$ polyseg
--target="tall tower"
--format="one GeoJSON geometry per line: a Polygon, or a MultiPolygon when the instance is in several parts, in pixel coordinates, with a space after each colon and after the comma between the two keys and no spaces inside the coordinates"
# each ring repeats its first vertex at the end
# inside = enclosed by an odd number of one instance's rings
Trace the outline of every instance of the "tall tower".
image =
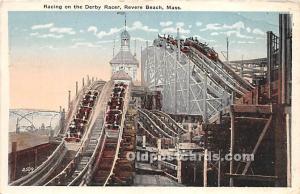
{"type": "Polygon", "coordinates": [[[121,50],[129,51],[130,49],[130,36],[127,30],[125,29],[121,34],[121,50]]]}
{"type": "Polygon", "coordinates": [[[132,53],[131,54],[130,47],[130,35],[126,29],[126,25],[124,31],[123,30],[120,37],[121,39],[121,45],[120,50],[113,58],[110,62],[110,64],[112,68],[112,74],[122,71],[126,72],[132,79],[132,81],[136,81],[137,79],[137,69],[139,64],[138,61],[132,53]]]}

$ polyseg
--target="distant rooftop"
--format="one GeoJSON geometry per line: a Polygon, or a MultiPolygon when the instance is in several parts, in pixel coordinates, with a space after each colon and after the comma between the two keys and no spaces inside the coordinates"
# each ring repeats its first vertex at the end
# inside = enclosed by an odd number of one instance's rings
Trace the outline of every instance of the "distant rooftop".
{"type": "Polygon", "coordinates": [[[134,64],[138,65],[139,62],[138,61],[132,54],[130,51],[120,50],[118,54],[115,56],[114,57],[110,62],[110,64],[134,64]]]}
{"type": "Polygon", "coordinates": [[[117,72],[112,75],[111,79],[114,80],[132,80],[132,79],[125,71],[121,70],[117,72]]]}

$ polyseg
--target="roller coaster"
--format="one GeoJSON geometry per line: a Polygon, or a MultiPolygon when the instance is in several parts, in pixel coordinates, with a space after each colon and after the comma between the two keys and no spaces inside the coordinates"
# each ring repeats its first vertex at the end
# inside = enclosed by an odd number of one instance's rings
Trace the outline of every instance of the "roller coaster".
{"type": "MultiPolygon", "coordinates": [[[[126,128],[126,115],[129,104],[132,85],[129,81],[112,80],[107,82],[97,81],[82,89],[72,102],[67,117],[65,126],[57,136],[61,138],[61,142],[57,147],[53,153],[37,168],[27,175],[11,183],[12,186],[21,185],[52,185],[71,186],[78,185],[82,186],[87,185],[99,185],[103,186],[112,185],[130,185],[132,182],[132,172],[133,166],[132,161],[128,161],[125,156],[128,150],[133,150],[132,134],[126,128]],[[76,153],[70,159],[67,159],[70,155],[71,150],[76,153]],[[128,141],[126,144],[126,137],[128,141]]],[[[141,63],[148,65],[152,57],[158,58],[167,55],[167,57],[181,67],[188,63],[190,67],[191,80],[196,87],[200,82],[202,86],[197,88],[200,93],[200,99],[204,98],[203,93],[203,80],[206,79],[207,99],[207,110],[209,117],[226,106],[225,102],[216,100],[225,96],[230,97],[234,91],[239,97],[252,89],[251,85],[240,77],[226,65],[219,60],[213,50],[209,49],[206,45],[192,39],[178,42],[170,38],[158,37],[154,42],[153,46],[144,49],[143,53],[149,57],[141,63]],[[175,52],[177,48],[181,48],[180,59],[176,58],[175,52]]],[[[138,109],[137,114],[139,119],[139,123],[145,131],[150,142],[157,146],[156,139],[161,139],[163,147],[175,148],[179,141],[179,137],[189,131],[181,126],[169,115],[167,110],[162,111],[156,110],[138,109]]],[[[166,167],[165,172],[174,177],[177,175],[166,167]]],[[[174,169],[175,164],[164,164],[174,169]]],[[[149,82],[148,88],[156,87],[149,82]]],[[[202,105],[197,104],[199,110],[203,109],[202,105]]],[[[171,63],[167,65],[175,66],[171,63]]],[[[168,91],[165,87],[163,91],[168,91]]],[[[199,95],[194,97],[199,99],[199,95]]],[[[189,103],[193,103],[191,98],[189,103]]],[[[227,105],[231,102],[228,100],[227,105]]],[[[198,114],[197,110],[194,114],[198,114]]]]}
{"type": "MultiPolygon", "coordinates": [[[[270,124],[274,119],[271,105],[262,104],[258,101],[259,95],[265,91],[266,87],[256,88],[232,69],[227,63],[223,63],[214,49],[194,38],[180,39],[175,39],[170,36],[159,36],[153,41],[153,45],[148,45],[141,51],[142,87],[136,87],[130,79],[115,78],[108,81],[95,81],[81,89],[70,105],[64,126],[59,132],[56,137],[60,142],[51,155],[40,165],[31,172],[21,178],[12,181],[9,185],[14,186],[42,185],[49,186],[98,186],[133,185],[135,168],[137,164],[127,158],[128,153],[138,151],[154,153],[159,157],[154,164],[156,173],[161,173],[180,183],[182,182],[182,168],[188,169],[187,164],[178,160],[164,161],[160,160],[167,150],[168,154],[185,154],[185,150],[192,150],[198,154],[208,149],[216,154],[217,150],[209,142],[215,132],[219,134],[218,142],[224,144],[222,148],[224,152],[233,152],[234,141],[234,127],[240,125],[241,131],[250,126],[239,124],[246,121],[257,128],[263,127],[262,133],[257,133],[257,143],[251,142],[252,153],[256,152],[270,124]],[[179,124],[177,117],[184,118],[184,115],[199,117],[198,124],[203,127],[202,134],[193,137],[201,139],[199,144],[192,142],[192,129],[179,124]],[[136,96],[140,96],[148,102],[136,105],[136,96]],[[232,136],[231,145],[227,141],[229,132],[232,136]],[[152,104],[155,100],[156,107],[149,107],[144,104],[152,104]],[[143,140],[137,140],[137,134],[143,136],[143,140]],[[236,123],[236,118],[241,123],[236,123]],[[249,106],[243,102],[249,102],[249,106]],[[255,114],[260,116],[256,119],[255,114]]],[[[245,177],[251,163],[247,162],[242,175],[245,177]]],[[[229,177],[236,176],[233,172],[234,166],[231,162],[229,177]]],[[[210,164],[210,169],[216,169],[215,164],[210,164]]],[[[137,168],[149,172],[149,168],[137,168]]],[[[196,163],[194,167],[196,175],[196,163]]]]}

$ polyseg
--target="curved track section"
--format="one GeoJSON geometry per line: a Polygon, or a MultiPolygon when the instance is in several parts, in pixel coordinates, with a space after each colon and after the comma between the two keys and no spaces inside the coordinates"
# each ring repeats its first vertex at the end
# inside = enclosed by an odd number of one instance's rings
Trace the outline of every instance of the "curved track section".
{"type": "Polygon", "coordinates": [[[170,116],[164,112],[156,110],[152,110],[154,111],[150,111],[152,112],[159,117],[161,121],[165,123],[168,127],[174,131],[178,132],[176,133],[178,134],[182,134],[188,132],[188,131],[181,126],[170,116]]]}
{"type": "Polygon", "coordinates": [[[164,124],[160,122],[162,121],[156,120],[156,122],[153,118],[153,113],[144,109],[138,109],[139,117],[140,122],[144,124],[145,128],[148,128],[146,129],[151,131],[149,133],[156,135],[158,137],[172,138],[172,135],[169,134],[160,127],[159,125],[163,125],[164,124]],[[159,124],[157,123],[158,121],[159,123],[159,124]]]}
{"type": "Polygon", "coordinates": [[[146,109],[143,109],[143,112],[149,116],[149,118],[151,118],[160,128],[161,129],[167,134],[168,134],[169,137],[177,137],[178,135],[178,131],[173,128],[172,128],[166,123],[162,120],[162,118],[150,111],[146,109]]]}

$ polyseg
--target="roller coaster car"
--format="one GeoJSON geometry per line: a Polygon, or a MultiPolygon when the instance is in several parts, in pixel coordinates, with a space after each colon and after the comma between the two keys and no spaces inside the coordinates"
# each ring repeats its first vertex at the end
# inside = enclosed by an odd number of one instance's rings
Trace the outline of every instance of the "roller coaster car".
{"type": "Polygon", "coordinates": [[[113,90],[114,93],[118,93],[121,92],[122,88],[118,87],[115,87],[113,90]]]}
{"type": "Polygon", "coordinates": [[[110,110],[119,110],[121,113],[121,111],[123,108],[123,106],[112,106],[111,105],[110,110]]]}
{"type": "Polygon", "coordinates": [[[123,98],[116,96],[112,96],[112,99],[111,97],[110,103],[114,104],[112,103],[118,103],[123,101],[123,98]]]}
{"type": "Polygon", "coordinates": [[[190,51],[189,47],[185,46],[181,48],[181,51],[184,53],[188,53],[190,51]]]}
{"type": "Polygon", "coordinates": [[[76,134],[70,134],[70,137],[65,137],[65,139],[64,137],[65,141],[70,142],[80,142],[81,135],[80,137],[76,134]]]}
{"type": "Polygon", "coordinates": [[[116,103],[117,101],[117,103],[123,100],[122,98],[113,96],[112,97],[109,102],[111,104],[112,103],[116,103]]]}
{"type": "Polygon", "coordinates": [[[95,102],[96,98],[95,96],[95,98],[91,96],[87,96],[84,100],[84,102],[88,103],[92,103],[95,102]]]}
{"type": "Polygon", "coordinates": [[[119,125],[110,124],[106,124],[106,128],[110,130],[119,130],[119,125]]]}
{"type": "Polygon", "coordinates": [[[84,112],[77,112],[75,118],[75,119],[84,120],[85,115],[84,112]]]}
{"type": "Polygon", "coordinates": [[[111,124],[116,123],[114,122],[118,123],[120,121],[121,117],[118,115],[107,115],[106,118],[106,123],[111,124]]]}
{"type": "Polygon", "coordinates": [[[127,86],[125,83],[121,82],[120,83],[116,83],[115,86],[116,87],[122,86],[126,88],[127,86]]]}
{"type": "Polygon", "coordinates": [[[120,94],[118,93],[112,93],[111,96],[113,98],[119,98],[120,96],[120,94]]]}
{"type": "Polygon", "coordinates": [[[78,111],[78,114],[83,115],[87,117],[89,117],[89,116],[91,112],[91,108],[87,107],[83,108],[78,111]]]}
{"type": "Polygon", "coordinates": [[[183,46],[192,46],[192,43],[189,41],[185,41],[183,44],[183,46]]]}
{"type": "Polygon", "coordinates": [[[218,59],[218,54],[215,52],[211,52],[213,51],[209,52],[208,51],[207,56],[208,58],[216,62],[218,59]]]}
{"type": "Polygon", "coordinates": [[[80,107],[78,112],[89,112],[93,109],[91,107],[80,107]]]}
{"type": "Polygon", "coordinates": [[[112,110],[116,110],[120,111],[121,114],[123,107],[122,103],[121,105],[110,105],[107,110],[109,111],[112,110]]]}
{"type": "Polygon", "coordinates": [[[177,44],[177,39],[176,41],[175,39],[171,41],[171,44],[176,46],[177,44]]]}
{"type": "Polygon", "coordinates": [[[198,49],[197,50],[205,55],[207,55],[207,49],[205,47],[201,46],[198,44],[194,44],[194,48],[198,49]]]}
{"type": "Polygon", "coordinates": [[[124,102],[122,101],[114,101],[110,103],[110,106],[122,106],[124,102]]]}
{"type": "Polygon", "coordinates": [[[108,115],[114,114],[113,115],[121,114],[121,111],[117,110],[110,110],[105,113],[108,115]]]}

